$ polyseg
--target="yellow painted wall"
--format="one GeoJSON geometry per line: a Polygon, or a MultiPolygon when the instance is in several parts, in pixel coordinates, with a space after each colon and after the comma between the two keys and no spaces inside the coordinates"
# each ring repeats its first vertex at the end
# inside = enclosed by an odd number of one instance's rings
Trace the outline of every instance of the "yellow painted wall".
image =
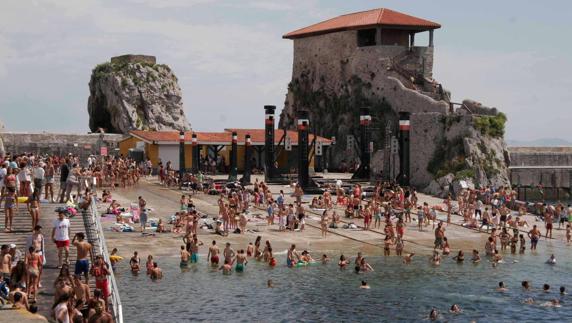
{"type": "Polygon", "coordinates": [[[141,141],[140,140],[134,137],[131,137],[119,142],[120,154],[124,155],[122,156],[127,156],[128,154],[129,149],[135,148],[137,142],[141,141]]]}
{"type": "Polygon", "coordinates": [[[157,167],[157,166],[159,162],[158,149],[158,145],[154,144],[146,144],[145,147],[145,153],[146,157],[150,159],[152,163],[153,167],[157,167]]]}

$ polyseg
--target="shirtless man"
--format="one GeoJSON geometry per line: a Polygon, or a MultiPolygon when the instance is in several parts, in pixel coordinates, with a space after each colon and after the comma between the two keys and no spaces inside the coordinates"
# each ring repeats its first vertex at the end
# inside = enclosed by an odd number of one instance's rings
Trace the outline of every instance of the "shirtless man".
{"type": "Polygon", "coordinates": [[[287,266],[289,267],[293,267],[297,262],[299,258],[299,255],[295,248],[296,248],[296,244],[292,244],[287,253],[287,266]]]}
{"type": "Polygon", "coordinates": [[[163,278],[163,274],[161,268],[159,268],[157,262],[153,262],[153,269],[152,269],[150,274],[150,278],[154,280],[163,278]]]}
{"type": "Polygon", "coordinates": [[[219,262],[219,255],[220,251],[217,245],[215,239],[214,241],[213,239],[212,244],[209,248],[209,251],[207,257],[209,260],[212,266],[214,267],[218,266],[219,262]]]}
{"type": "Polygon", "coordinates": [[[106,312],[103,307],[103,306],[100,302],[96,302],[94,308],[94,312],[89,318],[87,322],[90,323],[113,323],[113,319],[110,313],[106,312]]]}
{"type": "Polygon", "coordinates": [[[219,268],[219,270],[222,270],[224,275],[230,275],[232,272],[232,266],[231,262],[226,259],[224,265],[219,268]]]}
{"type": "Polygon", "coordinates": [[[199,246],[203,245],[203,242],[198,240],[196,233],[193,237],[190,248],[191,259],[191,263],[196,263],[198,262],[198,258],[199,246]]]}
{"type": "Polygon", "coordinates": [[[227,242],[226,245],[225,249],[223,251],[223,255],[225,259],[225,266],[228,262],[228,264],[232,265],[233,259],[234,258],[236,254],[234,250],[231,248],[231,244],[227,242]]]}
{"type": "Polygon", "coordinates": [[[191,255],[186,249],[184,245],[182,245],[180,249],[181,249],[180,254],[181,261],[180,262],[180,266],[181,268],[185,268],[188,267],[189,259],[191,255]]]}
{"type": "Polygon", "coordinates": [[[3,282],[6,279],[10,278],[12,257],[10,253],[9,252],[9,245],[2,245],[1,248],[0,261],[0,265],[2,277],[1,277],[3,282]]]}
{"type": "Polygon", "coordinates": [[[246,252],[245,254],[244,250],[239,250],[236,256],[236,260],[235,258],[236,264],[235,270],[238,274],[238,272],[243,272],[244,270],[245,265],[249,262],[247,261],[246,252]]]}
{"type": "Polygon", "coordinates": [[[90,300],[90,290],[89,285],[81,282],[81,275],[76,274],[74,277],[74,284],[73,289],[76,301],[76,308],[79,309],[83,316],[87,318],[89,311],[88,304],[90,300]]]}
{"type": "Polygon", "coordinates": [[[544,217],[546,229],[546,234],[545,236],[548,240],[548,238],[552,239],[553,221],[554,216],[553,215],[552,211],[549,211],[545,213],[544,217]]]}
{"type": "Polygon", "coordinates": [[[536,250],[537,244],[541,236],[541,234],[540,230],[538,230],[536,225],[534,225],[532,231],[531,229],[528,233],[528,235],[531,240],[531,250],[536,250]]]}
{"type": "Polygon", "coordinates": [[[80,232],[75,234],[73,238],[72,243],[77,249],[77,259],[75,265],[75,274],[77,275],[84,274],[86,284],[88,283],[89,275],[89,259],[93,260],[92,249],[92,245],[84,240],[86,235],[82,232],[80,232]]]}
{"type": "Polygon", "coordinates": [[[442,249],[443,245],[443,239],[445,236],[445,230],[442,226],[442,222],[439,222],[439,223],[436,229],[435,230],[435,234],[434,249],[435,249],[439,248],[442,249]]]}

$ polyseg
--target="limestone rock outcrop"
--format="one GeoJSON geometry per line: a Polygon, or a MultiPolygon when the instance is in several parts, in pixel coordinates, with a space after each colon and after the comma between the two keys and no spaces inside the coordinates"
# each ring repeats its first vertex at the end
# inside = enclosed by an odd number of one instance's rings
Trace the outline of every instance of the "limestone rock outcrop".
{"type": "Polygon", "coordinates": [[[132,130],[189,130],[190,126],[184,113],[181,90],[178,84],[177,78],[169,67],[163,64],[156,64],[155,57],[139,55],[125,55],[112,58],[110,62],[100,64],[93,69],[89,84],[90,94],[88,101],[89,125],[91,131],[97,131],[101,128],[108,133],[127,133],[132,130]]]}
{"type": "Polygon", "coordinates": [[[0,157],[4,157],[5,153],[4,143],[2,138],[2,134],[4,131],[4,125],[1,120],[0,123],[0,157]]]}

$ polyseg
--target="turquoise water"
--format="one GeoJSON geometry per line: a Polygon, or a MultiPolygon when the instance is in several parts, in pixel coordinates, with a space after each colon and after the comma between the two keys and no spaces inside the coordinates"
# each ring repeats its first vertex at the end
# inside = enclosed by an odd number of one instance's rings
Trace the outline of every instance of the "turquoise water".
{"type": "Polygon", "coordinates": [[[425,256],[415,258],[411,265],[403,265],[398,257],[366,257],[376,272],[355,275],[351,268],[340,270],[334,260],[340,255],[332,255],[332,263],[326,265],[318,264],[302,268],[289,269],[285,265],[285,256],[279,257],[279,266],[272,268],[255,261],[249,262],[245,272],[226,276],[210,268],[201,256],[199,263],[182,272],[176,258],[157,258],[165,276],[161,281],[153,282],[144,274],[132,276],[125,261],[119,266],[122,273],[117,276],[126,322],[238,321],[243,322],[322,322],[361,321],[365,322],[428,321],[428,314],[433,306],[441,312],[439,321],[460,322],[529,322],[543,320],[554,322],[570,322],[572,318],[572,295],[560,296],[558,290],[562,285],[572,292],[572,249],[559,243],[552,244],[541,241],[540,248],[545,249],[537,254],[513,255],[505,254],[505,262],[494,269],[487,260],[477,266],[469,262],[460,265],[447,257],[439,267],[432,267],[425,256]],[[546,307],[539,305],[553,298],[561,299],[562,306],[558,308],[546,307]],[[453,303],[459,304],[464,311],[460,314],[451,314],[447,311],[453,303]],[[531,282],[533,291],[524,292],[519,285],[523,279],[531,282]],[[503,293],[494,291],[499,281],[504,281],[510,291],[503,293]],[[551,266],[544,263],[551,253],[555,253],[558,261],[557,265],[551,266]],[[367,280],[372,289],[366,290],[358,288],[362,279],[367,280]],[[551,292],[546,294],[541,291],[543,283],[551,284],[551,292]],[[521,302],[531,296],[535,301],[535,305],[526,305],[521,302]],[[268,278],[273,280],[275,288],[266,288],[268,278]]]}

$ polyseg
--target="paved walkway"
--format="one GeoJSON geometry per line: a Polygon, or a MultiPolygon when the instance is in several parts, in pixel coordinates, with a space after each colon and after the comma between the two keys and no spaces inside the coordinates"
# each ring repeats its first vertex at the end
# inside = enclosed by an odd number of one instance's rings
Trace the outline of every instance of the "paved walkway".
{"type": "MultiPolygon", "coordinates": [[[[45,237],[45,247],[46,265],[43,270],[41,282],[42,286],[39,291],[36,305],[39,307],[39,313],[48,318],[51,318],[51,308],[53,304],[54,288],[53,284],[59,273],[57,266],[57,249],[55,245],[51,240],[51,233],[53,222],[57,217],[55,210],[63,204],[47,204],[42,203],[39,223],[43,227],[42,231],[45,237]]],[[[0,244],[7,244],[14,243],[21,252],[25,256],[27,238],[32,234],[31,219],[25,204],[21,204],[15,215],[13,223],[13,232],[5,232],[4,227],[4,221],[5,215],[3,207],[0,211],[0,244]]],[[[86,231],[84,220],[81,213],[70,219],[71,224],[70,233],[70,239],[77,233],[86,231]]],[[[70,269],[72,274],[75,267],[76,253],[75,247],[71,246],[69,255],[70,269]]],[[[95,283],[92,278],[89,284],[93,291],[95,283]]]]}

